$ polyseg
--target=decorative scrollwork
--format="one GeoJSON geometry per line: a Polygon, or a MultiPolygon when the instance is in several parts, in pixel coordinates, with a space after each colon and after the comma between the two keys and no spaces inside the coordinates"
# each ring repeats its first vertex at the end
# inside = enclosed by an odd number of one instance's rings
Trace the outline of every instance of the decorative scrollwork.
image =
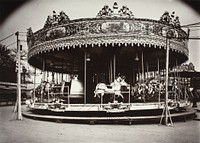
{"type": "Polygon", "coordinates": [[[51,40],[56,38],[60,38],[65,36],[66,31],[65,27],[60,27],[53,29],[49,30],[46,34],[46,40],[51,40]]]}
{"type": "Polygon", "coordinates": [[[89,33],[93,34],[97,34],[100,33],[101,28],[101,24],[100,23],[92,22],[90,23],[89,24],[89,33]]]}

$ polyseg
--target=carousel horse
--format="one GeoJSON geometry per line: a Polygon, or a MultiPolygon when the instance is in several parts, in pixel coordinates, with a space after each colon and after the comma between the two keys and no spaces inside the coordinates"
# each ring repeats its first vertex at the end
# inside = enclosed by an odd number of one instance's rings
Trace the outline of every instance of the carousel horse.
{"type": "Polygon", "coordinates": [[[124,99],[123,95],[121,93],[121,83],[122,79],[121,76],[119,76],[114,80],[115,81],[110,84],[112,88],[114,91],[114,96],[117,96],[117,98],[122,97],[120,98],[124,99]]]}
{"type": "Polygon", "coordinates": [[[96,97],[100,98],[101,96],[105,96],[104,95],[108,88],[107,88],[106,84],[102,83],[98,83],[96,86],[94,93],[95,94],[94,97],[96,97]]]}
{"type": "Polygon", "coordinates": [[[138,83],[132,88],[133,96],[134,96],[139,99],[142,99],[144,103],[146,100],[146,96],[148,92],[148,88],[146,84],[147,83],[138,83]]]}
{"type": "Polygon", "coordinates": [[[115,92],[112,86],[108,85],[107,85],[104,83],[99,83],[98,85],[97,83],[94,93],[95,94],[94,97],[96,97],[101,98],[99,97],[104,96],[105,93],[110,94],[114,94],[115,92]]]}
{"type": "Polygon", "coordinates": [[[97,84],[95,89],[94,94],[95,94],[94,97],[96,97],[101,98],[99,97],[104,96],[105,93],[112,94],[118,98],[121,97],[123,99],[124,99],[123,95],[121,93],[121,83],[120,85],[121,80],[122,80],[120,76],[116,78],[114,82],[109,85],[111,86],[107,86],[105,83],[101,83],[97,84]]]}
{"type": "Polygon", "coordinates": [[[144,83],[139,86],[139,90],[138,91],[139,95],[143,101],[144,103],[146,100],[146,95],[148,90],[147,89],[147,85],[144,83]]]}
{"type": "Polygon", "coordinates": [[[141,83],[140,82],[136,83],[134,87],[132,89],[133,96],[139,99],[141,99],[145,102],[146,99],[155,98],[155,94],[156,96],[160,91],[160,94],[163,94],[165,89],[164,90],[164,86],[165,86],[163,82],[159,82],[158,80],[154,78],[155,79],[151,79],[141,83]]]}
{"type": "Polygon", "coordinates": [[[49,82],[44,81],[42,82],[41,83],[36,89],[36,92],[38,96],[39,96],[39,95],[44,97],[49,98],[49,96],[55,96],[53,94],[54,90],[53,92],[54,87],[53,89],[54,85],[54,83],[51,83],[49,82]]]}

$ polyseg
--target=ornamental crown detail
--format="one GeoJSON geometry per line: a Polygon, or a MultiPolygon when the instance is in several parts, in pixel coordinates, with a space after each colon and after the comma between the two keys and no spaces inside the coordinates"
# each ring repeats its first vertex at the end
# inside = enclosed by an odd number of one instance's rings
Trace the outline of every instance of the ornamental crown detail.
{"type": "Polygon", "coordinates": [[[104,6],[99,12],[96,17],[99,18],[114,17],[119,17],[130,18],[134,18],[134,16],[127,6],[122,6],[122,8],[118,10],[118,4],[115,2],[113,5],[113,9],[112,9],[107,5],[104,6]]]}
{"type": "Polygon", "coordinates": [[[162,23],[171,25],[176,28],[180,28],[181,27],[180,24],[179,17],[177,16],[175,16],[175,12],[172,12],[170,15],[168,11],[165,11],[161,17],[160,18],[160,22],[162,22],[162,23]]]}
{"type": "Polygon", "coordinates": [[[58,15],[55,11],[53,11],[53,15],[50,15],[48,16],[46,21],[44,27],[45,28],[51,27],[57,25],[69,23],[70,19],[69,18],[65,13],[66,12],[61,11],[58,15]]]}

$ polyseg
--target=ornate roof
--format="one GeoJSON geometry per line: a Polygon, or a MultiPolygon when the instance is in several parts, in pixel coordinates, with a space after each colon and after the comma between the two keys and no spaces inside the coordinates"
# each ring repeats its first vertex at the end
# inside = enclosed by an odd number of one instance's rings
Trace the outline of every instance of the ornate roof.
{"type": "Polygon", "coordinates": [[[118,4],[114,2],[113,9],[109,8],[106,4],[100,11],[95,18],[86,18],[71,20],[69,18],[64,12],[60,12],[58,16],[55,11],[54,11],[52,16],[48,16],[47,20],[43,28],[38,31],[33,33],[30,27],[27,33],[27,38],[29,50],[28,54],[29,60],[33,57],[47,52],[51,52],[55,50],[62,50],[72,48],[86,47],[91,46],[91,47],[104,45],[105,46],[110,45],[114,46],[115,44],[120,45],[131,46],[136,45],[146,47],[146,48],[151,47],[158,48],[158,49],[166,47],[166,37],[170,38],[170,49],[175,52],[180,53],[186,60],[188,57],[188,34],[181,29],[179,20],[173,18],[175,13],[173,11],[170,16],[168,11],[164,13],[159,20],[136,18],[134,16],[127,6],[122,6],[122,8],[118,10],[118,4]]]}

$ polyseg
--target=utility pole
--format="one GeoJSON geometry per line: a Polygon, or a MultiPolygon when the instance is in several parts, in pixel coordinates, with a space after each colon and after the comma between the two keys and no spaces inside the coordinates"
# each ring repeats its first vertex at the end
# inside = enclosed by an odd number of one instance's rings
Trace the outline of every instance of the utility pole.
{"type": "Polygon", "coordinates": [[[165,110],[165,125],[169,124],[168,123],[168,81],[169,77],[168,79],[169,64],[169,41],[167,37],[166,40],[166,79],[165,92],[166,92],[165,95],[165,108],[164,106],[165,110]]]}
{"type": "Polygon", "coordinates": [[[17,38],[17,57],[18,65],[17,80],[17,108],[18,106],[17,110],[18,110],[17,114],[17,118],[18,120],[22,120],[21,104],[21,57],[20,52],[22,46],[21,44],[19,48],[19,34],[18,30],[15,34],[15,35],[17,38]]]}
{"type": "Polygon", "coordinates": [[[170,38],[169,40],[170,36],[168,35],[172,34],[168,31],[167,30],[166,37],[166,71],[165,75],[166,73],[165,80],[166,80],[165,83],[165,104],[161,118],[160,123],[161,125],[162,121],[162,120],[164,116],[164,124],[167,126],[173,126],[172,120],[168,106],[168,83],[169,75],[168,77],[169,69],[169,59],[170,43],[170,38]],[[170,120],[170,124],[169,125],[168,119],[170,120]]]}

